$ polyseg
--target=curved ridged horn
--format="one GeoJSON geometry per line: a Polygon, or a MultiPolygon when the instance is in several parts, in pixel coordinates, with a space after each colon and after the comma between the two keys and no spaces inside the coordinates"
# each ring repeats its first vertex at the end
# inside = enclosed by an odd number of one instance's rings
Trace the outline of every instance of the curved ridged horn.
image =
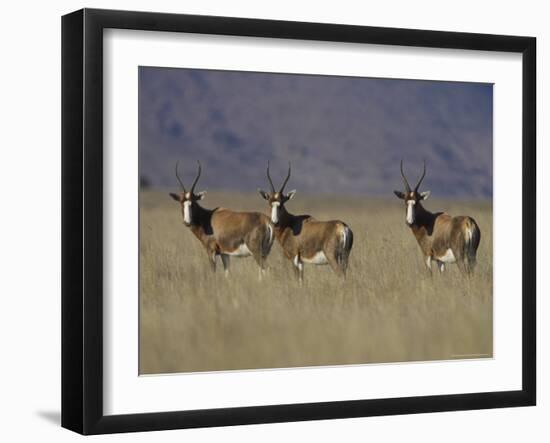
{"type": "Polygon", "coordinates": [[[406,192],[411,192],[411,188],[407,180],[403,171],[403,160],[401,160],[400,167],[401,173],[403,180],[405,186],[406,192]]]}
{"type": "Polygon", "coordinates": [[[276,193],[274,185],[270,176],[269,162],[268,160],[267,169],[267,177],[269,181],[272,193],[276,193]]]}
{"type": "Polygon", "coordinates": [[[190,189],[190,191],[193,195],[195,187],[200,177],[201,173],[201,165],[199,161],[197,161],[198,165],[198,172],[196,177],[190,189]]]}
{"type": "Polygon", "coordinates": [[[291,165],[289,160],[289,164],[288,173],[280,189],[279,193],[282,193],[290,177],[291,173],[291,165]]]}
{"type": "Polygon", "coordinates": [[[415,187],[414,191],[417,192],[419,188],[419,187],[423,180],[426,174],[426,163],[424,159],[424,161],[423,171],[422,175],[419,180],[416,186],[415,187]]]}
{"type": "Polygon", "coordinates": [[[178,165],[179,161],[177,161],[176,164],[175,168],[175,172],[177,179],[179,182],[183,191],[186,192],[185,186],[184,186],[182,181],[180,177],[179,178],[178,169],[178,165]]]}

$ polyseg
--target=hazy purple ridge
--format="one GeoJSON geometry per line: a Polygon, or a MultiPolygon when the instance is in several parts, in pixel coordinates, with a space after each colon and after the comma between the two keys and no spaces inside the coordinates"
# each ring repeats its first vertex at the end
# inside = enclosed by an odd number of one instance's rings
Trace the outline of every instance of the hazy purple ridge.
{"type": "Polygon", "coordinates": [[[140,174],[153,186],[178,188],[173,169],[176,161],[180,160],[180,170],[185,182],[192,180],[198,159],[203,164],[203,173],[199,188],[249,191],[267,187],[265,172],[267,161],[271,162],[274,181],[278,183],[286,171],[288,161],[292,161],[293,173],[288,188],[307,193],[343,193],[385,196],[402,187],[398,164],[402,157],[411,183],[420,174],[424,158],[427,164],[428,172],[422,188],[431,190],[434,196],[492,198],[492,151],[493,87],[488,84],[254,73],[141,67],[139,71],[139,148],[140,174]]]}

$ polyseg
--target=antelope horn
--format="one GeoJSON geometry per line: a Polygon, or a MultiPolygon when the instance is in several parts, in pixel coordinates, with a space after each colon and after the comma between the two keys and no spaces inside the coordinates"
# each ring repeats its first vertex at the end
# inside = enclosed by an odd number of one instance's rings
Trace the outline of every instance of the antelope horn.
{"type": "Polygon", "coordinates": [[[403,160],[401,160],[400,168],[401,172],[401,173],[405,187],[405,188],[407,192],[411,192],[411,188],[407,180],[403,171],[403,160]]]}
{"type": "Polygon", "coordinates": [[[175,172],[177,179],[179,182],[183,191],[186,192],[185,186],[184,186],[182,181],[178,174],[178,165],[179,161],[177,161],[176,164],[175,168],[175,172]]]}
{"type": "Polygon", "coordinates": [[[191,187],[190,191],[193,195],[195,187],[200,177],[201,173],[201,165],[199,161],[197,161],[198,165],[198,172],[196,177],[191,187]]]}
{"type": "Polygon", "coordinates": [[[426,164],[424,159],[424,161],[423,171],[422,175],[419,180],[414,190],[416,192],[417,192],[426,174],[426,164]]]}
{"type": "Polygon", "coordinates": [[[282,193],[290,177],[291,173],[291,165],[289,160],[289,164],[288,173],[280,189],[279,193],[282,193]]]}
{"type": "Polygon", "coordinates": [[[272,180],[270,176],[269,162],[268,160],[267,169],[267,177],[269,181],[271,188],[272,193],[274,193],[276,192],[272,180]]]}

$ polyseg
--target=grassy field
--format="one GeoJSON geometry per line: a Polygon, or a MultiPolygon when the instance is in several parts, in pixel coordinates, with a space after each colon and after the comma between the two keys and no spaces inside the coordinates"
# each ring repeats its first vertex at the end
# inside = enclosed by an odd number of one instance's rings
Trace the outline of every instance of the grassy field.
{"type": "MultiPolygon", "coordinates": [[[[475,218],[482,232],[476,274],[466,280],[454,265],[448,266],[445,274],[439,275],[434,264],[433,277],[426,272],[418,245],[406,225],[404,205],[394,197],[383,200],[356,198],[313,198],[299,193],[288,205],[289,212],[308,213],[321,220],[340,219],[350,225],[355,237],[347,280],[339,280],[328,266],[305,265],[305,284],[301,288],[294,279],[291,263],[284,258],[276,242],[268,259],[269,271],[263,281],[259,283],[257,266],[251,257],[231,260],[231,275],[225,279],[220,260],[216,274],[211,273],[204,248],[183,224],[179,206],[165,192],[145,191],[140,194],[140,374],[243,369],[491,357],[493,348],[492,211],[490,202],[475,202],[428,200],[425,205],[428,210],[444,210],[453,215],[469,215],[475,218]]],[[[208,208],[222,206],[238,210],[267,210],[265,203],[258,194],[226,194],[209,192],[202,204],[208,208]]]]}

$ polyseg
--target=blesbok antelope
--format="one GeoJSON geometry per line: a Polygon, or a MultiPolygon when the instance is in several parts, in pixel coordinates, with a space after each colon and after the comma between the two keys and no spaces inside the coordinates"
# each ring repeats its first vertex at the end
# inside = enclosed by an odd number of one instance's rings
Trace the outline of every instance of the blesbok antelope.
{"type": "Polygon", "coordinates": [[[345,277],[348,264],[348,259],[353,243],[353,234],[350,228],[343,222],[338,220],[328,221],[318,221],[309,215],[293,215],[286,210],[285,203],[294,197],[296,189],[285,194],[284,189],[291,175],[291,168],[289,163],[288,173],[280,189],[276,191],[271,178],[268,163],[267,170],[267,177],[269,181],[271,193],[258,189],[261,196],[268,202],[271,213],[271,221],[275,228],[275,236],[282,248],[285,256],[292,261],[297,276],[300,282],[303,282],[303,273],[304,263],[319,265],[329,264],[338,275],[345,277]]]}
{"type": "Polygon", "coordinates": [[[184,223],[200,241],[206,250],[212,270],[216,270],[216,256],[220,255],[226,276],[229,272],[230,257],[246,257],[252,255],[260,269],[260,280],[266,268],[266,260],[274,240],[274,230],[267,216],[258,212],[236,212],[225,208],[207,209],[202,207],[198,202],[204,198],[206,191],[195,193],[195,187],[201,174],[201,165],[198,161],[198,172],[188,192],[178,174],[178,164],[176,163],[176,176],[183,190],[179,194],[170,193],[171,197],[180,203],[183,217],[184,223]]]}
{"type": "Polygon", "coordinates": [[[461,271],[469,273],[473,271],[476,263],[476,255],[480,240],[480,230],[474,219],[468,216],[457,216],[453,217],[443,212],[433,213],[425,209],[421,202],[429,197],[431,191],[417,192],[426,174],[426,168],[425,161],[423,172],[415,188],[411,189],[403,171],[403,161],[400,162],[401,173],[406,192],[394,191],[395,195],[405,201],[406,215],[406,223],[411,229],[423,253],[426,266],[431,271],[431,261],[435,260],[441,273],[443,272],[447,263],[457,263],[461,271]]]}

